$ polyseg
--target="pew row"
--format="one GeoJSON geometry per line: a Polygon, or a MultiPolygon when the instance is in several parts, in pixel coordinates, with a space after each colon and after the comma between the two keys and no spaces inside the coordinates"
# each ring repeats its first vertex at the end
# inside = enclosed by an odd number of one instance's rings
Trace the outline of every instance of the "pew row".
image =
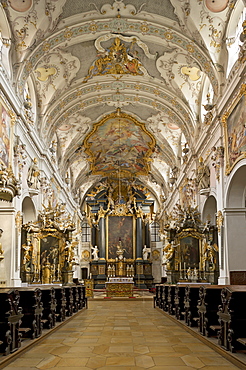
{"type": "Polygon", "coordinates": [[[66,316],[70,316],[82,309],[87,307],[87,301],[85,287],[81,285],[75,286],[49,286],[10,288],[0,288],[0,354],[5,356],[18,350],[21,346],[22,341],[26,338],[34,339],[41,336],[44,328],[51,329],[55,327],[57,323],[65,320],[66,316]]]}
{"type": "Polygon", "coordinates": [[[242,285],[238,286],[234,285],[223,285],[195,284],[177,284],[176,286],[165,284],[158,284],[156,287],[156,295],[154,298],[154,306],[166,312],[170,315],[174,315],[177,320],[182,321],[188,326],[193,327],[197,327],[198,332],[202,335],[208,337],[213,337],[217,338],[218,344],[223,349],[233,352],[241,350],[246,350],[246,286],[242,285]]]}

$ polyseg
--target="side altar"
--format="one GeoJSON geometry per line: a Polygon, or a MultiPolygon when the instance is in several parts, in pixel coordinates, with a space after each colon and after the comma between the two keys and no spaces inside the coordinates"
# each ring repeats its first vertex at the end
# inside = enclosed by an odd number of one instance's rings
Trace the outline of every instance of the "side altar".
{"type": "Polygon", "coordinates": [[[109,297],[132,297],[133,295],[133,291],[134,283],[133,278],[127,277],[118,278],[114,277],[116,278],[109,278],[109,281],[105,283],[106,289],[106,296],[109,297]]]}

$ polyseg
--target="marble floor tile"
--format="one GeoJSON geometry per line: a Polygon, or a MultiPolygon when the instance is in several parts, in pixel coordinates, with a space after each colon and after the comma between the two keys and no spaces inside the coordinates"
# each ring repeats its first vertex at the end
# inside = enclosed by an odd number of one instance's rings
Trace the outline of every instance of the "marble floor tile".
{"type": "Polygon", "coordinates": [[[153,308],[153,301],[132,301],[122,300],[118,301],[108,300],[102,301],[90,300],[88,310],[84,310],[44,338],[39,340],[36,345],[22,353],[12,362],[4,367],[8,370],[32,370],[36,369],[43,370],[49,369],[56,370],[95,370],[143,370],[147,369],[156,370],[192,370],[196,369],[209,370],[234,370],[238,368],[229,361],[172,320],[161,312],[153,308]]]}

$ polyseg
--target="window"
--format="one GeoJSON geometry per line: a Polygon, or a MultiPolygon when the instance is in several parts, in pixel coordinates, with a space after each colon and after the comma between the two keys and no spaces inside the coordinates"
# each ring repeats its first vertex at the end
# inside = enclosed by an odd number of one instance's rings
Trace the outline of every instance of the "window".
{"type": "Polygon", "coordinates": [[[150,229],[151,237],[151,242],[158,242],[160,241],[159,228],[159,224],[157,222],[153,222],[151,225],[151,231],[150,229]]]}
{"type": "Polygon", "coordinates": [[[91,229],[88,223],[87,222],[83,222],[82,225],[82,242],[90,242],[91,240],[91,229]]]}

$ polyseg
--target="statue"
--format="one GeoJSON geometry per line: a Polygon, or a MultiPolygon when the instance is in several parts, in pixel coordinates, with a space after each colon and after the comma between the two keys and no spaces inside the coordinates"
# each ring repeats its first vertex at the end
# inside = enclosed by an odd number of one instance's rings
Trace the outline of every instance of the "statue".
{"type": "Polygon", "coordinates": [[[133,213],[132,206],[133,203],[134,205],[135,198],[134,194],[130,185],[128,192],[128,199],[126,205],[128,209],[131,213],[133,213]]]}
{"type": "Polygon", "coordinates": [[[145,244],[142,252],[143,254],[143,260],[148,260],[149,250],[151,248],[147,248],[145,244]]]}
{"type": "Polygon", "coordinates": [[[30,188],[37,189],[39,188],[40,175],[40,171],[37,165],[38,160],[36,159],[38,158],[34,158],[30,167],[28,171],[27,180],[28,185],[30,188]]]}
{"type": "Polygon", "coordinates": [[[91,247],[93,251],[92,253],[93,259],[94,261],[98,261],[98,255],[99,251],[97,245],[95,247],[91,247]]]}
{"type": "Polygon", "coordinates": [[[8,179],[8,173],[7,168],[4,164],[4,163],[0,161],[0,185],[3,187],[5,187],[8,179]]]}
{"type": "Polygon", "coordinates": [[[112,211],[115,207],[114,201],[113,199],[113,195],[114,189],[112,185],[113,184],[109,184],[108,189],[108,210],[111,206],[112,211]]]}
{"type": "Polygon", "coordinates": [[[218,244],[205,243],[203,249],[203,256],[202,261],[204,270],[206,270],[206,266],[207,264],[208,269],[213,270],[216,268],[217,261],[217,257],[219,249],[217,245],[218,244]]]}
{"type": "Polygon", "coordinates": [[[65,252],[65,259],[64,266],[67,271],[71,271],[72,269],[72,262],[74,254],[72,250],[72,246],[69,240],[66,240],[64,252],[65,252]]]}
{"type": "Polygon", "coordinates": [[[123,259],[123,255],[125,251],[125,249],[121,247],[121,242],[120,240],[119,245],[116,246],[117,250],[116,253],[118,257],[119,260],[122,260],[123,259]]]}
{"type": "MultiPolygon", "coordinates": [[[[0,241],[0,259],[1,261],[4,257],[3,255],[4,253],[4,252],[2,248],[2,244],[0,241]]],[[[0,231],[0,239],[2,236],[3,231],[1,228],[0,231]]]]}
{"type": "Polygon", "coordinates": [[[192,276],[192,272],[190,266],[187,271],[187,276],[188,280],[190,280],[192,276]]]}
{"type": "Polygon", "coordinates": [[[210,186],[210,171],[208,166],[204,164],[203,159],[201,156],[199,160],[199,165],[196,171],[196,183],[198,187],[199,190],[209,188],[210,186]]]}
{"type": "Polygon", "coordinates": [[[22,259],[23,270],[27,272],[33,272],[33,264],[32,259],[33,247],[30,240],[27,240],[26,244],[24,244],[22,245],[23,253],[23,261],[22,259]]]}
{"type": "Polygon", "coordinates": [[[170,270],[172,269],[174,264],[175,250],[174,242],[171,242],[171,244],[169,243],[163,250],[165,254],[164,255],[164,261],[163,259],[164,264],[166,264],[168,270],[170,270]]]}

